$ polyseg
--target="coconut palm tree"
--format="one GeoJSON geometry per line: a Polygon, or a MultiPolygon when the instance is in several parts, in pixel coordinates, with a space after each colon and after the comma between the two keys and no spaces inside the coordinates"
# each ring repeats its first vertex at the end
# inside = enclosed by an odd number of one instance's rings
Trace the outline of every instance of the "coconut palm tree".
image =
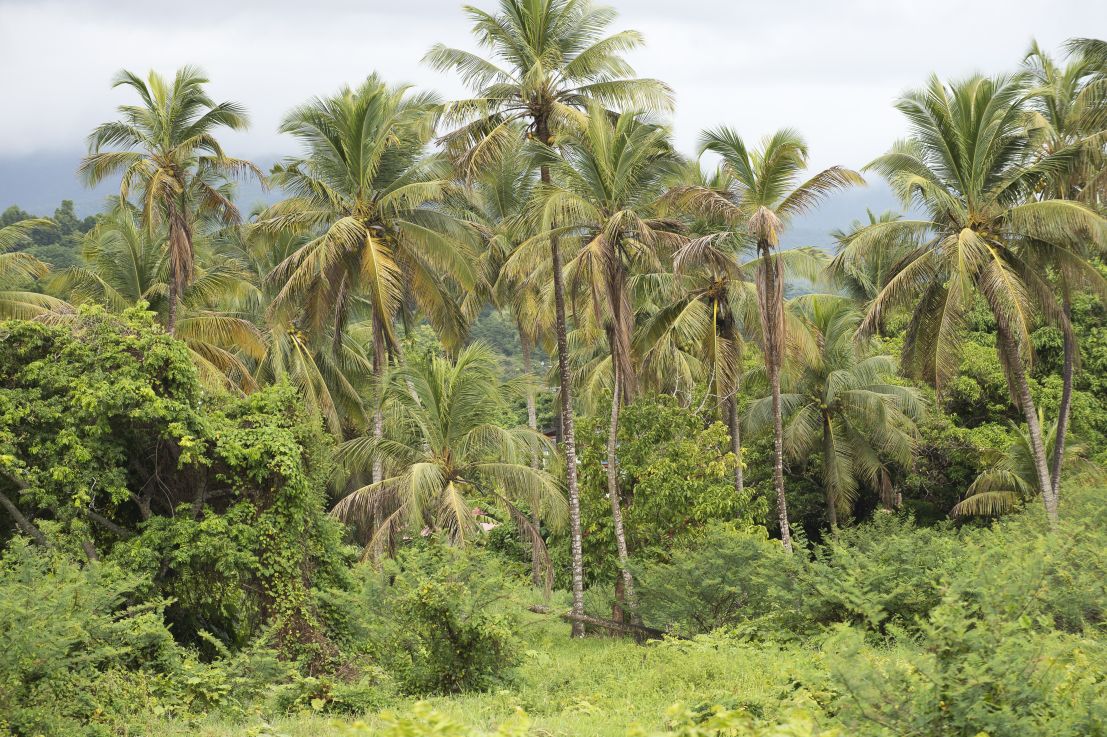
{"type": "Polygon", "coordinates": [[[731,184],[725,192],[695,186],[679,188],[673,198],[698,212],[707,213],[724,221],[728,228],[754,245],[758,258],[756,282],[761,328],[761,345],[772,397],[774,424],[774,484],[783,546],[790,552],[792,548],[783,476],[784,443],[780,401],[780,376],[787,336],[783,302],[784,278],[783,265],[778,256],[781,235],[793,217],[813,209],[827,196],[835,191],[864,182],[858,173],[836,166],[820,171],[804,181],[800,178],[807,166],[808,148],[796,131],[783,129],[764,139],[758,149],[750,149],[739,135],[727,127],[702,133],[700,146],[701,152],[711,152],[721,157],[720,167],[725,170],[731,184]]]}
{"type": "Polygon", "coordinates": [[[862,261],[892,238],[911,232],[921,237],[921,245],[898,263],[894,273],[869,307],[861,332],[872,332],[889,309],[912,303],[914,309],[905,336],[902,365],[912,374],[928,377],[940,390],[957,369],[966,313],[978,298],[983,299],[996,321],[998,349],[1013,396],[1026,419],[1044,504],[1051,523],[1056,523],[1058,495],[1052,492],[1043,435],[1027,378],[1035,303],[1051,320],[1066,321],[1049,283],[1023,254],[1023,247],[1032,242],[1039,261],[1046,258],[1053,263],[1074,263],[1072,244],[1082,240],[1103,243],[1107,223],[1083,204],[1067,200],[1033,200],[1029,195],[1074,161],[1071,149],[1039,157],[1040,130],[1024,108],[1024,79],[973,77],[948,87],[935,77],[925,89],[906,94],[897,105],[911,123],[911,137],[866,167],[886,177],[905,204],[924,210],[926,217],[873,224],[853,234],[835,259],[837,268],[862,261]]]}
{"type": "MultiPolygon", "coordinates": [[[[719,404],[722,420],[729,425],[733,452],[736,458],[735,490],[740,499],[744,494],[744,474],[738,404],[747,340],[760,338],[760,330],[755,281],[760,259],[747,257],[753,249],[746,235],[729,229],[725,220],[714,213],[685,213],[688,230],[693,236],[674,253],[670,271],[636,276],[635,280],[649,284],[651,291],[659,295],[637,338],[644,365],[669,376],[686,374],[691,381],[691,367],[703,367],[703,375],[719,404]]],[[[725,197],[733,184],[725,169],[717,169],[707,177],[696,162],[686,166],[667,199],[680,200],[691,186],[713,191],[725,197]]],[[[822,250],[798,247],[777,253],[786,278],[817,279],[826,263],[822,250]]]]}
{"type": "Polygon", "coordinates": [[[0,227],[0,319],[32,319],[54,310],[64,309],[66,303],[53,297],[26,289],[32,282],[45,276],[49,271],[49,266],[28,253],[12,250],[30,241],[31,234],[36,228],[49,227],[53,224],[51,220],[42,218],[30,218],[0,227]]]}
{"type": "Polygon", "coordinates": [[[91,187],[116,173],[121,176],[120,199],[126,201],[133,195],[141,208],[143,224],[152,233],[165,226],[168,272],[167,329],[171,334],[176,332],[178,303],[194,276],[193,232],[199,217],[214,217],[228,223],[237,222],[240,216],[224,185],[230,179],[250,174],[263,180],[261,172],[250,162],[227,156],[215,136],[219,129],[242,130],[249,124],[244,109],[235,102],[214,102],[203,89],[208,81],[199,70],[187,66],[179,69],[171,83],[152,70],[145,80],[124,69],[116,76],[112,87],[129,86],[139,97],[140,104],[119,106],[120,119],[99,125],[88,137],[89,153],[80,163],[80,172],[91,187]]]}
{"type": "MultiPolygon", "coordinates": [[[[780,400],[783,414],[785,452],[792,461],[802,463],[815,452],[821,452],[822,478],[830,527],[837,528],[840,514],[851,511],[861,484],[866,484],[887,500],[891,490],[891,464],[908,465],[915,447],[916,423],[923,413],[923,404],[916,390],[890,382],[897,368],[893,355],[871,355],[868,346],[854,341],[862,316],[850,298],[824,295],[809,295],[792,300],[790,306],[810,335],[784,371],[784,390],[780,400]]],[[[746,418],[751,430],[760,431],[774,424],[771,395],[751,404],[746,418]]]]}
{"type": "MultiPolygon", "coordinates": [[[[253,293],[255,288],[242,264],[216,251],[211,238],[201,231],[193,231],[193,248],[196,262],[193,267],[193,278],[179,298],[176,337],[187,345],[201,378],[207,385],[249,391],[257,387],[250,368],[251,362],[260,358],[264,350],[261,335],[247,313],[227,310],[228,302],[253,293]]],[[[80,254],[86,265],[72,267],[56,273],[50,284],[51,291],[65,295],[70,303],[97,302],[118,313],[142,302],[165,319],[172,280],[170,255],[166,246],[167,228],[163,227],[151,234],[139,221],[140,214],[127,203],[118,203],[85,237],[80,254]]]]}
{"type": "Polygon", "coordinates": [[[664,181],[677,162],[665,128],[643,122],[637,113],[627,112],[612,120],[598,103],[591,103],[584,129],[560,142],[561,157],[550,156],[550,183],[541,187],[536,198],[542,233],[517,249],[512,266],[525,272],[535,246],[557,237],[579,245],[579,251],[565,264],[566,279],[588,294],[593,323],[602,329],[607,342],[612,396],[608,441],[607,480],[624,591],[631,608],[636,605],[623,524],[618,483],[617,438],[620,407],[635,398],[638,390],[637,365],[631,349],[636,317],[628,285],[629,275],[637,270],[656,271],[660,261],[659,251],[677,244],[673,231],[679,223],[657,217],[659,201],[664,191],[664,181]]]}
{"type": "MultiPolygon", "coordinates": [[[[548,276],[541,268],[522,274],[511,273],[504,267],[519,245],[533,235],[533,225],[526,216],[538,179],[538,172],[520,134],[513,143],[504,147],[498,156],[476,172],[465,188],[461,215],[479,234],[483,247],[480,260],[481,288],[466,293],[462,306],[467,317],[473,319],[490,302],[495,308],[508,310],[512,315],[521,348],[524,375],[533,375],[533,351],[546,335],[552,335],[548,311],[543,299],[542,280],[548,276]]],[[[536,387],[529,386],[525,397],[528,427],[535,432],[538,428],[536,387]]],[[[539,549],[532,549],[532,577],[536,586],[541,583],[542,562],[539,549]]],[[[532,468],[542,468],[542,456],[535,447],[530,460],[532,468]]],[[[537,527],[541,520],[534,514],[532,520],[537,527]]]]}
{"type": "Polygon", "coordinates": [[[543,470],[532,468],[528,462],[533,447],[547,444],[546,437],[525,427],[505,429],[499,424],[508,394],[523,388],[499,382],[494,359],[489,349],[478,342],[463,349],[454,362],[431,355],[389,372],[384,404],[388,417],[388,432],[383,438],[370,434],[349,440],[340,447],[339,458],[346,473],[356,474],[382,461],[391,475],[350,492],[335,506],[335,515],[359,528],[367,536],[366,554],[375,555],[394,548],[401,534],[418,535],[421,530],[445,533],[454,544],[465,545],[479,533],[482,509],[477,504],[496,505],[517,525],[527,542],[542,554],[547,584],[553,579],[540,532],[520,508],[520,501],[555,526],[565,521],[565,500],[555,479],[543,470]]]}
{"type": "Polygon", "coordinates": [[[255,212],[250,224],[226,230],[220,234],[220,248],[243,264],[257,288],[237,299],[224,301],[222,309],[247,316],[258,327],[264,347],[262,355],[251,362],[253,379],[260,384],[287,380],[297,387],[306,404],[324,418],[330,433],[340,440],[347,431],[364,429],[369,423],[364,396],[371,387],[372,360],[365,347],[372,342],[370,321],[353,322],[336,340],[332,325],[316,330],[307,330],[301,315],[270,308],[282,286],[268,278],[274,269],[311,239],[311,235],[287,232],[271,233],[252,227],[259,213],[255,212]]]}
{"type": "MultiPolygon", "coordinates": [[[[887,283],[899,261],[914,251],[920,244],[920,234],[910,231],[902,231],[885,240],[884,247],[869,254],[862,262],[838,262],[835,268],[830,269],[830,277],[849,295],[856,301],[867,304],[877,296],[887,283]]],[[[904,216],[892,211],[884,211],[878,215],[868,210],[866,220],[854,220],[846,230],[833,230],[832,235],[836,242],[835,253],[841,252],[855,233],[869,226],[901,220],[904,216]]],[[[882,332],[884,325],[876,327],[878,333],[882,332]]]]}
{"type": "MultiPolygon", "coordinates": [[[[335,341],[335,354],[340,353],[347,322],[361,314],[371,322],[373,372],[379,381],[389,361],[398,357],[399,346],[392,327],[396,316],[413,300],[449,347],[457,347],[463,337],[464,320],[451,292],[450,277],[466,289],[474,286],[477,276],[467,228],[438,204],[452,189],[450,165],[442,155],[427,155],[439,103],[431,94],[412,94],[406,86],[389,86],[373,74],[356,88],[345,87],[332,97],[312,101],[291,111],[280,128],[298,138],[306,148],[305,154],[275,167],[271,179],[291,195],[262,213],[253,227],[268,233],[289,232],[311,236],[273,270],[270,279],[280,287],[269,308],[274,315],[303,314],[303,327],[314,333],[330,332],[335,341]]],[[[381,414],[374,416],[375,432],[381,436],[381,414]]]]}
{"type": "MultiPolygon", "coordinates": [[[[995,454],[988,458],[990,465],[985,471],[981,472],[965,492],[965,497],[950,511],[950,516],[997,516],[1009,512],[1019,504],[1041,496],[1029,434],[1023,426],[1013,426],[1016,437],[1004,452],[995,454]]],[[[1069,464],[1083,465],[1083,446],[1070,444],[1066,448],[1069,464]]],[[[1057,428],[1056,422],[1045,433],[1047,452],[1054,453],[1057,428]]]]}
{"type": "MultiPolygon", "coordinates": [[[[1097,180],[1107,178],[1107,163],[1104,156],[1104,142],[1107,129],[1107,66],[1095,59],[1094,55],[1076,54],[1064,65],[1059,65],[1034,42],[1026,55],[1024,66],[1030,78],[1029,107],[1040,116],[1042,142],[1039,156],[1046,157],[1074,151],[1073,161],[1052,173],[1050,187],[1041,189],[1038,198],[1073,199],[1094,206],[1097,195],[1097,180]]],[[[1079,353],[1071,323],[1072,292],[1083,287],[1107,295],[1107,284],[1097,270],[1090,267],[1086,259],[1103,253],[1097,244],[1086,241],[1068,244],[1074,251],[1074,258],[1053,262],[1053,248],[1043,253],[1032,240],[1023,254],[1042,270],[1049,268],[1055,272],[1061,297],[1063,346],[1062,391],[1053,443],[1050,468],[1052,493],[1058,494],[1072,399],[1073,380],[1079,353]]]]}
{"type": "MultiPolygon", "coordinates": [[[[445,138],[449,147],[463,162],[464,171],[476,170],[512,138],[515,121],[525,122],[527,135],[552,146],[567,127],[579,125],[585,105],[592,100],[609,107],[647,110],[667,108],[671,106],[671,90],[660,81],[633,78],[633,70],[621,55],[642,45],[641,34],[628,30],[604,36],[617,14],[610,8],[592,5],[588,0],[499,0],[497,12],[487,12],[471,6],[465,7],[479,44],[493,55],[492,61],[472,52],[436,44],[425,59],[435,69],[457,72],[476,96],[451,104],[448,119],[460,126],[445,138]]],[[[565,454],[570,513],[574,615],[583,615],[583,562],[581,546],[573,406],[561,257],[556,237],[549,240],[561,407],[562,438],[565,454]]],[[[541,182],[550,184],[549,166],[540,167],[541,182]]],[[[583,625],[574,619],[573,636],[583,636],[583,625]]]]}

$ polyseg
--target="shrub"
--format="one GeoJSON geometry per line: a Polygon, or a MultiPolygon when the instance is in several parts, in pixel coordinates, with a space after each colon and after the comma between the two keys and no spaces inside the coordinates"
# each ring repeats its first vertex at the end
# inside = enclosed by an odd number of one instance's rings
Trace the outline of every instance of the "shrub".
{"type": "Polygon", "coordinates": [[[779,542],[769,539],[764,528],[738,528],[730,524],[718,523],[709,526],[701,539],[674,550],[667,561],[644,565],[638,574],[640,603],[644,618],[656,626],[670,629],[682,634],[705,633],[720,627],[778,619],[795,605],[794,581],[799,570],[799,559],[785,553],[779,542]]]}
{"type": "Polygon", "coordinates": [[[54,553],[37,551],[16,538],[0,559],[0,734],[60,736],[109,734],[129,713],[144,708],[151,683],[156,684],[179,664],[181,655],[162,619],[163,599],[132,606],[131,596],[141,583],[109,563],[82,568],[54,553]]]}
{"type": "Polygon", "coordinates": [[[1014,620],[1024,616],[1047,619],[1055,629],[1074,634],[1094,634],[1102,637],[1107,620],[1107,490],[1074,490],[1063,491],[1063,516],[1058,530],[1049,532],[1040,501],[1022,513],[1001,520],[988,529],[978,530],[966,537],[965,557],[971,564],[962,568],[951,584],[952,592],[992,616],[1014,620]]]}
{"type": "Polygon", "coordinates": [[[809,709],[795,708],[781,721],[766,722],[758,719],[747,711],[716,706],[707,710],[691,709],[678,703],[669,710],[669,729],[655,737],[843,737],[841,730],[834,727],[822,728],[809,709]]]}
{"type": "MultiPolygon", "coordinates": [[[[704,526],[712,521],[739,520],[750,524],[766,516],[766,500],[754,498],[754,488],[748,485],[743,496],[736,495],[733,476],[736,459],[731,451],[728,429],[710,414],[683,407],[673,396],[644,395],[622,409],[619,427],[618,465],[625,529],[629,551],[640,560],[663,559],[668,550],[700,535],[704,526]]],[[[605,467],[607,453],[608,411],[604,410],[580,419],[577,426],[584,566],[587,584],[615,581],[618,567],[605,467]]],[[[569,553],[568,535],[559,536],[555,549],[559,585],[568,589],[569,553]]]]}
{"type": "Polygon", "coordinates": [[[1023,617],[1011,620],[989,615],[966,602],[951,598],[935,609],[922,629],[920,647],[898,647],[890,653],[865,646],[857,630],[843,629],[830,646],[831,678],[841,693],[837,702],[839,717],[861,735],[910,734],[962,737],[1072,737],[1104,734],[1107,717],[1107,650],[1101,642],[1050,630],[1048,620],[1023,617]]]}
{"type": "Polygon", "coordinates": [[[518,661],[519,645],[514,632],[521,604],[511,600],[518,584],[505,573],[503,563],[493,554],[480,549],[462,549],[436,541],[427,541],[403,550],[396,560],[386,562],[380,571],[367,570],[361,604],[367,608],[366,635],[372,651],[411,694],[452,693],[483,690],[502,680],[518,661]]]}
{"type": "Polygon", "coordinates": [[[317,713],[355,716],[379,710],[391,700],[393,695],[387,675],[378,668],[371,668],[356,681],[348,682],[330,677],[298,676],[276,690],[274,702],[278,712],[291,713],[310,711],[317,713]]]}
{"type": "Polygon", "coordinates": [[[502,723],[492,732],[472,729],[437,711],[425,703],[418,703],[412,708],[410,713],[402,714],[391,712],[385,712],[380,715],[382,723],[380,727],[372,727],[360,722],[345,726],[339,726],[335,733],[337,737],[523,737],[529,733],[530,721],[524,713],[519,712],[502,723]]]}
{"type": "Polygon", "coordinates": [[[870,632],[884,634],[892,623],[910,627],[940,602],[944,588],[963,560],[963,543],[949,524],[932,527],[917,527],[909,517],[881,511],[869,522],[842,530],[828,538],[801,570],[799,595],[794,602],[810,625],[824,625],[842,622],[856,625],[870,632]]]}

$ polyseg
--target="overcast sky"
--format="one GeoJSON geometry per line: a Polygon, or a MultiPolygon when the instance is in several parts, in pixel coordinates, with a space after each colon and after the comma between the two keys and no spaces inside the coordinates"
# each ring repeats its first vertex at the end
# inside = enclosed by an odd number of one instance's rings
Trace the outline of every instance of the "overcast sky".
{"type": "MultiPolygon", "coordinates": [[[[460,0],[116,0],[0,0],[0,184],[37,159],[80,154],[90,128],[113,117],[115,106],[129,99],[126,91],[109,89],[117,69],[172,71],[184,63],[199,65],[210,75],[212,96],[246,104],[253,124],[246,134],[225,135],[226,148],[234,155],[269,159],[294,151],[292,143],[275,132],[280,118],[292,105],[358,81],[375,69],[389,80],[433,88],[448,97],[462,92],[456,80],[425,68],[420,59],[435,41],[473,48],[460,0]]],[[[1071,36],[1107,36],[1107,3],[1103,0],[1058,0],[1048,3],[1019,0],[757,0],[613,0],[621,15],[612,29],[633,28],[645,33],[647,46],[630,57],[640,75],[665,79],[676,91],[675,135],[679,148],[691,154],[699,129],[727,123],[748,137],[759,137],[783,125],[797,128],[809,139],[813,165],[863,165],[905,131],[892,102],[905,89],[921,85],[932,71],[946,78],[1015,68],[1033,37],[1054,50],[1071,36]]],[[[477,0],[479,6],[492,7],[492,0],[477,0]]]]}

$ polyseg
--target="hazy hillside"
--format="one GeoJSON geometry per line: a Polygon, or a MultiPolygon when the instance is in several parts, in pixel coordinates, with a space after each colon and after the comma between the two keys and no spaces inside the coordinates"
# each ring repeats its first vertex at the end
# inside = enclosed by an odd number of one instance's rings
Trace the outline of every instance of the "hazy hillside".
{"type": "MultiPolygon", "coordinates": [[[[14,204],[33,214],[50,214],[64,199],[73,200],[77,216],[84,217],[101,211],[105,199],[116,191],[114,183],[88,189],[78,178],[75,172],[82,153],[76,152],[71,154],[52,153],[0,160],[0,212],[14,204]]],[[[785,246],[811,245],[826,246],[830,244],[829,231],[847,226],[852,220],[863,217],[867,208],[877,211],[899,208],[895,197],[882,181],[876,180],[867,187],[835,195],[815,212],[798,220],[785,236],[785,246]]],[[[258,202],[274,200],[274,194],[264,190],[253,181],[240,184],[238,199],[245,211],[258,202]]],[[[264,170],[268,170],[277,156],[258,158],[256,162],[264,170]]]]}

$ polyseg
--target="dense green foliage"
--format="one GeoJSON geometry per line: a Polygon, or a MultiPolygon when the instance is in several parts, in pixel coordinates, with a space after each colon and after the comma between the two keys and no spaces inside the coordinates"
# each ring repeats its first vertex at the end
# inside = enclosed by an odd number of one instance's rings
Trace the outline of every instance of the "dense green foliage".
{"type": "Polygon", "coordinates": [[[498,683],[518,661],[520,645],[516,631],[522,601],[518,595],[519,577],[506,574],[503,561],[491,554],[479,550],[470,554],[431,541],[428,545],[406,549],[401,556],[378,571],[365,571],[366,579],[356,604],[370,611],[368,622],[370,640],[378,644],[380,657],[408,691],[418,694],[485,690],[498,683]]]}
{"type": "Polygon", "coordinates": [[[643,43],[636,31],[608,32],[615,12],[582,0],[499,0],[494,10],[466,9],[483,54],[435,45],[425,60],[462,78],[473,97],[451,102],[371,75],[291,109],[280,126],[301,148],[269,173],[226,153],[218,137],[249,122],[240,104],[214,101],[199,69],[116,75],[131,101],[91,133],[81,175],[120,185],[106,212],[80,221],[67,201],[47,220],[10,207],[0,219],[0,732],[18,737],[161,735],[538,735],[1071,737],[1107,734],[1107,504],[1100,470],[1107,461],[1107,42],[1073,39],[1060,63],[1033,44],[1017,74],[929,82],[897,99],[908,135],[860,171],[885,177],[903,205],[832,234],[835,252],[780,246],[790,224],[863,176],[843,165],[809,173],[810,150],[799,132],[785,127],[755,143],[727,125],[703,132],[699,154],[720,158],[713,170],[678,153],[664,119],[673,97],[662,81],[637,78],[622,55],[643,43]],[[270,204],[245,217],[234,203],[234,181],[249,175],[278,188],[270,204]]]}

